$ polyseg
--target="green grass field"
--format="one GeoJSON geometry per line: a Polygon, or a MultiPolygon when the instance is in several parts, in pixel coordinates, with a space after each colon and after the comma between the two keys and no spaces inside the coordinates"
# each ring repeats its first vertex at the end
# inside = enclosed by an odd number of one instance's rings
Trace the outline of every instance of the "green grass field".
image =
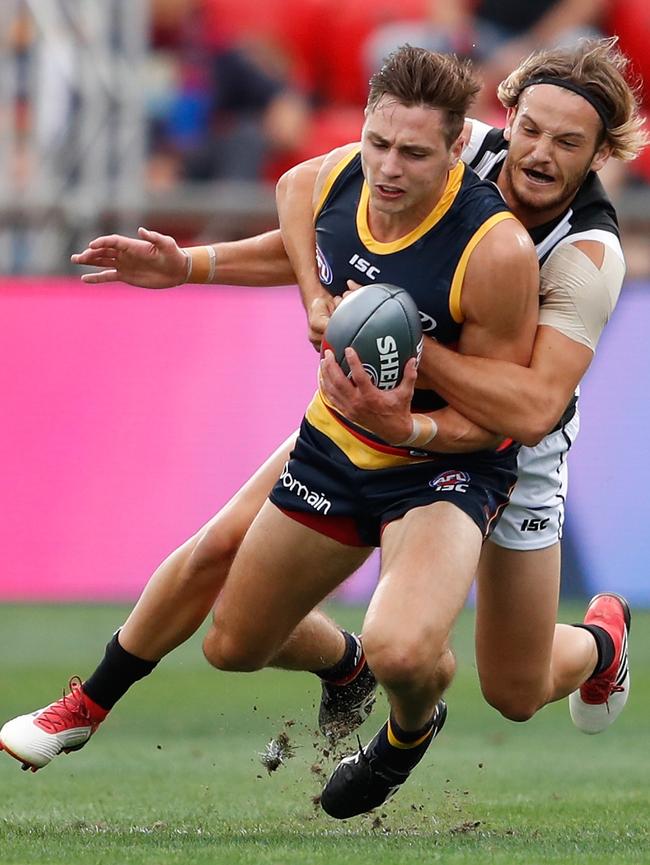
{"type": "MultiPolygon", "coordinates": [[[[505,721],[481,701],[472,658],[472,613],[465,613],[455,634],[460,673],[448,695],[450,712],[446,728],[410,781],[392,802],[372,815],[339,823],[326,817],[312,802],[333,762],[314,731],[319,687],[311,675],[270,671],[252,675],[221,674],[210,669],[201,657],[199,640],[182,647],[128,695],[84,751],[61,757],[37,774],[20,772],[18,763],[0,754],[0,865],[105,865],[203,865],[209,863],[264,865],[453,863],[579,863],[583,865],[650,863],[650,734],[650,613],[634,613],[631,647],[633,687],[628,707],[615,726],[599,737],[583,736],[572,727],[565,702],[549,707],[525,725],[505,721]],[[269,739],[285,729],[296,748],[295,757],[269,776],[258,757],[269,739]]],[[[71,674],[88,675],[127,610],[116,607],[30,607],[0,606],[2,665],[0,677],[0,716],[2,720],[55,700],[71,674]]],[[[383,701],[362,732],[367,739],[386,717],[383,701]]],[[[334,610],[341,623],[358,625],[360,611],[334,610]]],[[[582,612],[564,609],[564,619],[575,622],[582,612]]]]}

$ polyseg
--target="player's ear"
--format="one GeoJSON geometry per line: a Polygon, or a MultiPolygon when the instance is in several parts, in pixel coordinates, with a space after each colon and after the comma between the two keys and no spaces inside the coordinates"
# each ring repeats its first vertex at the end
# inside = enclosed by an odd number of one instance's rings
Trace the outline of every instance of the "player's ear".
{"type": "Polygon", "coordinates": [[[516,114],[516,108],[508,108],[506,115],[506,122],[503,135],[506,141],[511,141],[512,128],[516,114]]]}
{"type": "Polygon", "coordinates": [[[449,154],[449,170],[455,167],[460,159],[465,145],[465,138],[462,132],[452,145],[449,154]]]}
{"type": "Polygon", "coordinates": [[[608,161],[612,154],[612,148],[610,144],[605,141],[598,149],[595,154],[590,165],[590,170],[596,172],[600,171],[608,161]]]}

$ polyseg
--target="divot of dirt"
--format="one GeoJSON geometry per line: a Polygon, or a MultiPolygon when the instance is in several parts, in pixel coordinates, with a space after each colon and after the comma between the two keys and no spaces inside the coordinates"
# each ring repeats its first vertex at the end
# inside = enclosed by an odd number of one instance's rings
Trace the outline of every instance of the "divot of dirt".
{"type": "Polygon", "coordinates": [[[259,754],[260,760],[262,764],[266,769],[269,775],[275,771],[289,759],[295,755],[295,748],[292,744],[286,731],[282,731],[274,738],[269,741],[264,751],[259,754]]]}

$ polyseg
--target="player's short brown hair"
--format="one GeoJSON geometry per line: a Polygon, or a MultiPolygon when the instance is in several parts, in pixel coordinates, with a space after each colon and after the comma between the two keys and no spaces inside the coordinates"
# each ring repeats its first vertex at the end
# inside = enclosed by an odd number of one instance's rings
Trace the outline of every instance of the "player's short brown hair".
{"type": "Polygon", "coordinates": [[[392,97],[407,107],[425,106],[442,110],[446,113],[447,122],[444,138],[449,148],[460,134],[469,107],[481,87],[470,62],[451,55],[434,53],[422,48],[405,45],[392,52],[385,60],[381,68],[371,77],[367,108],[372,111],[384,96],[392,97]]]}
{"type": "Polygon", "coordinates": [[[498,87],[498,98],[507,109],[516,107],[522,92],[531,81],[541,77],[562,79],[585,90],[602,108],[608,119],[599,143],[606,142],[612,147],[612,157],[624,160],[633,160],[647,143],[648,138],[639,109],[641,84],[630,77],[628,59],[617,47],[618,37],[595,40],[582,40],[575,47],[544,50],[533,53],[520,64],[498,87]]]}

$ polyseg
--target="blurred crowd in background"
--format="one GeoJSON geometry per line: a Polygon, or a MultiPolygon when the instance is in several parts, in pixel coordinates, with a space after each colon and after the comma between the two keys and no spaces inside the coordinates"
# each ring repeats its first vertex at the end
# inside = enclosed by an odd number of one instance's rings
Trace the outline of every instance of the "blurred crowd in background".
{"type": "MultiPolygon", "coordinates": [[[[390,51],[405,42],[472,58],[483,74],[484,88],[475,109],[475,116],[499,126],[505,117],[495,97],[497,84],[532,50],[616,33],[636,75],[650,82],[650,17],[646,0],[330,0],[132,0],[131,6],[146,6],[142,63],[132,84],[143,113],[141,175],[126,177],[126,188],[141,188],[148,224],[191,241],[205,233],[234,234],[262,228],[272,217],[272,183],[288,166],[359,137],[369,77],[390,51]],[[250,220],[240,218],[219,223],[192,219],[188,192],[200,184],[209,191],[214,186],[213,208],[229,210],[223,195],[243,195],[254,184],[265,207],[250,206],[250,220]]],[[[37,119],[26,82],[35,47],[49,36],[38,15],[48,7],[58,12],[72,26],[81,6],[99,1],[9,0],[0,18],[4,31],[2,51],[18,65],[16,97],[13,107],[14,142],[28,141],[37,119]]],[[[631,270],[640,274],[650,273],[650,254],[640,241],[650,218],[650,152],[633,164],[608,168],[605,182],[629,223],[631,270]]],[[[48,73],[50,124],[75,128],[70,121],[81,98],[76,90],[79,73],[70,69],[65,85],[55,88],[51,77],[57,74],[56,47],[49,49],[54,61],[48,73]]],[[[9,162],[15,199],[16,178],[31,171],[29,149],[18,146],[9,162]]],[[[118,152],[118,160],[138,160],[138,147],[118,152]]],[[[0,122],[7,111],[6,87],[0,86],[0,122]]],[[[68,187],[83,171],[68,167],[68,187]]],[[[58,68],[74,63],[59,50],[58,68]]],[[[120,220],[108,230],[124,229],[130,223],[120,220]]],[[[102,0],[119,11],[120,0],[102,0]]],[[[650,103],[650,86],[644,96],[646,108],[650,103]]],[[[110,208],[103,218],[110,223],[110,208]]]]}
{"type": "MultiPolygon", "coordinates": [[[[181,176],[196,179],[228,177],[273,179],[290,164],[357,138],[369,79],[389,52],[404,42],[469,57],[481,68],[485,88],[475,110],[481,118],[499,124],[504,117],[496,98],[496,86],[527,54],[536,49],[616,32],[639,73],[650,77],[650,29],[647,0],[438,0],[269,0],[155,0],[152,33],[152,78],[151,103],[153,168],[165,163],[156,180],[181,176]]],[[[650,180],[650,157],[637,167],[650,180]]]]}

